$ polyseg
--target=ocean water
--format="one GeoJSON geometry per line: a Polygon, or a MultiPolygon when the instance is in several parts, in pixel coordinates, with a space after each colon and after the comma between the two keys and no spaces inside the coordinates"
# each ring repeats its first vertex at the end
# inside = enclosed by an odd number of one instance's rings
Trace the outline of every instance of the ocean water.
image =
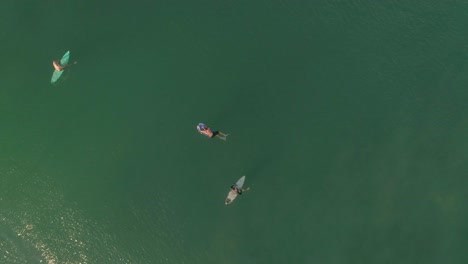
{"type": "Polygon", "coordinates": [[[465,184],[468,171],[467,68],[468,36],[465,32],[468,4],[462,1],[298,1],[213,1],[111,2],[47,0],[2,3],[0,10],[1,53],[0,116],[3,122],[0,147],[0,263],[392,263],[467,263],[464,246],[468,241],[465,184]],[[51,86],[52,60],[59,59],[68,49],[77,65],[67,69],[59,83],[51,86]],[[223,205],[229,186],[244,174],[248,191],[228,206],[223,205]],[[227,142],[198,135],[195,127],[200,121],[229,135],[227,142]]]}

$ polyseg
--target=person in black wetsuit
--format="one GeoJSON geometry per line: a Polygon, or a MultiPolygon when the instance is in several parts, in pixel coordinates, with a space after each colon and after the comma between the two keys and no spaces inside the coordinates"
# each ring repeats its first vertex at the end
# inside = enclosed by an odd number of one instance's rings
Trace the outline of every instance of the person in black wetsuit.
{"type": "Polygon", "coordinates": [[[242,195],[242,193],[249,190],[249,188],[245,189],[240,188],[242,189],[240,189],[233,184],[232,186],[231,184],[231,189],[235,191],[238,195],[242,195]]]}

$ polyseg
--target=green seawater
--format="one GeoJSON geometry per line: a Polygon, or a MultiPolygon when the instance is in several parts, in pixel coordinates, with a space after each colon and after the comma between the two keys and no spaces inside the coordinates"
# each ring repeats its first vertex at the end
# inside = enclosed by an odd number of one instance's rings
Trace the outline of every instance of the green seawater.
{"type": "Polygon", "coordinates": [[[185,263],[189,264],[324,263],[468,263],[468,214],[466,209],[468,164],[468,66],[467,1],[403,0],[233,1],[28,1],[5,1],[0,4],[1,75],[0,86],[0,263],[111,263],[185,263]],[[52,60],[59,59],[68,49],[78,64],[67,69],[57,85],[51,85],[52,60]],[[248,191],[228,206],[224,205],[229,186],[244,174],[248,191]],[[229,134],[227,142],[198,135],[196,126],[200,122],[229,134]]]}

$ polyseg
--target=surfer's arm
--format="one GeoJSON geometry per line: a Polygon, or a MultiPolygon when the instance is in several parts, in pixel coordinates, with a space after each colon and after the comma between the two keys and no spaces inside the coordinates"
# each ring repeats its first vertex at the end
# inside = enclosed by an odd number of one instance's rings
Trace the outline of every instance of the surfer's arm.
{"type": "Polygon", "coordinates": [[[69,66],[77,64],[77,61],[76,61],[72,63],[70,63],[65,65],[64,68],[66,67],[70,67],[69,66]]]}
{"type": "Polygon", "coordinates": [[[75,62],[67,64],[61,66],[62,69],[69,67],[69,66],[77,64],[77,61],[75,61],[75,62]]]}

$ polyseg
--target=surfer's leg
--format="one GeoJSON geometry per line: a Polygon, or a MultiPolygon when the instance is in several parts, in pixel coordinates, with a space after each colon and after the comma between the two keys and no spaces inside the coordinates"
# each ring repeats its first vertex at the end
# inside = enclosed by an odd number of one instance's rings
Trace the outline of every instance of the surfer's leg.
{"type": "Polygon", "coordinates": [[[226,139],[228,135],[229,134],[225,134],[219,131],[216,132],[218,132],[217,135],[220,139],[225,140],[226,140],[226,139]]]}
{"type": "Polygon", "coordinates": [[[217,135],[217,137],[225,141],[226,141],[226,137],[225,136],[217,135]]]}

